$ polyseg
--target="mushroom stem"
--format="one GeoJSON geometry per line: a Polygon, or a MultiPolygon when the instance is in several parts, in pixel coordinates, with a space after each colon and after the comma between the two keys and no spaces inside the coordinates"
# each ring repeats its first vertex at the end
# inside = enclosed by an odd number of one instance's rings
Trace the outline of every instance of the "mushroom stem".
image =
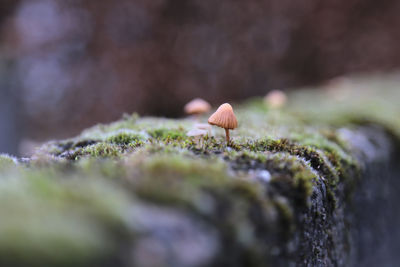
{"type": "Polygon", "coordinates": [[[230,143],[230,138],[229,129],[225,128],[226,138],[227,145],[231,144],[230,143]]]}

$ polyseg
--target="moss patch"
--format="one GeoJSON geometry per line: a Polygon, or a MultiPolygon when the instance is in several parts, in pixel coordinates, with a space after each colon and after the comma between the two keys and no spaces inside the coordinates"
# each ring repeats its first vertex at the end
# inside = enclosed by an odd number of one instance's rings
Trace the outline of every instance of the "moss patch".
{"type": "MultiPolygon", "coordinates": [[[[339,88],[335,99],[330,90],[317,91],[309,89],[291,94],[286,108],[270,110],[259,97],[238,105],[233,105],[239,122],[239,128],[231,132],[233,143],[227,147],[224,141],[224,130],[214,127],[212,135],[205,136],[201,143],[185,134],[198,123],[189,119],[140,118],[137,114],[124,115],[122,119],[107,125],[97,125],[82,132],[79,136],[66,140],[49,142],[40,148],[32,158],[23,163],[16,164],[14,159],[4,155],[0,156],[0,214],[7,218],[0,223],[0,235],[6,237],[0,241],[0,258],[8,265],[66,266],[70,265],[97,266],[99,262],[117,262],[129,267],[132,263],[125,257],[130,245],[151,240],[160,232],[149,233],[146,227],[135,223],[130,216],[135,205],[152,205],[181,212],[214,230],[225,253],[217,253],[210,265],[244,265],[248,266],[289,265],[278,260],[292,258],[291,246],[300,239],[292,240],[298,230],[310,225],[324,238],[338,229],[330,222],[341,220],[342,210],[359,181],[368,159],[374,160],[373,155],[364,155],[379,149],[372,135],[361,140],[374,149],[368,151],[354,144],[354,140],[345,137],[343,131],[359,137],[358,128],[371,123],[385,127],[400,141],[400,109],[394,100],[398,95],[396,84],[383,80],[371,82],[357,79],[353,82],[359,86],[368,86],[368,90],[361,95],[357,87],[339,88]],[[18,259],[7,255],[19,255],[18,259]]],[[[334,255],[324,256],[318,244],[310,248],[318,259],[334,258],[334,255]]],[[[176,223],[177,218],[167,218],[166,224],[176,223]]]]}
{"type": "Polygon", "coordinates": [[[4,154],[0,154],[0,171],[16,166],[16,159],[10,156],[4,154]]]}

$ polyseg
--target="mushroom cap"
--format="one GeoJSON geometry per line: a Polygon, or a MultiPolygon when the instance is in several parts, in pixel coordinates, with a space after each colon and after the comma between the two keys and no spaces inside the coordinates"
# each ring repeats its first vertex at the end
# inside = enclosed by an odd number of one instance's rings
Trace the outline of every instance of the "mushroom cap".
{"type": "Polygon", "coordinates": [[[206,130],[211,130],[211,125],[210,125],[206,123],[195,123],[193,127],[197,129],[206,130]]]}
{"type": "Polygon", "coordinates": [[[265,101],[270,107],[275,108],[279,108],[285,105],[285,104],[287,100],[286,94],[283,91],[279,90],[272,90],[264,97],[265,101]]]}
{"type": "Polygon", "coordinates": [[[186,135],[189,136],[197,137],[198,136],[203,136],[207,134],[208,132],[206,130],[200,129],[193,129],[189,131],[188,131],[186,135]]]}
{"type": "Polygon", "coordinates": [[[236,117],[233,111],[233,109],[231,105],[227,103],[225,103],[220,106],[216,111],[216,112],[211,115],[208,120],[208,124],[215,125],[222,128],[229,129],[233,129],[237,128],[238,125],[236,117]]]}
{"type": "Polygon", "coordinates": [[[184,110],[186,114],[199,114],[207,112],[211,109],[211,105],[206,101],[200,98],[195,98],[189,102],[184,106],[184,110]]]}

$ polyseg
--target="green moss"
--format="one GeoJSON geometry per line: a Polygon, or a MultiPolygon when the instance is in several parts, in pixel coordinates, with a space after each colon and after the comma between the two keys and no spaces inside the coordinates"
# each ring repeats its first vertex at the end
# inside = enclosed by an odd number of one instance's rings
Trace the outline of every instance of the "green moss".
{"type": "Polygon", "coordinates": [[[254,112],[258,112],[267,113],[269,110],[268,106],[262,97],[255,97],[244,101],[244,102],[242,105],[246,107],[246,111],[247,110],[254,112]]]}
{"type": "Polygon", "coordinates": [[[279,217],[279,223],[283,226],[281,235],[285,237],[287,239],[289,239],[291,235],[295,228],[294,221],[294,216],[293,211],[291,207],[285,198],[278,197],[273,200],[273,202],[280,216],[279,217]]]}
{"type": "Polygon", "coordinates": [[[120,130],[138,130],[137,123],[139,121],[139,117],[137,113],[133,113],[132,115],[124,114],[122,119],[107,125],[103,124],[99,124],[91,128],[84,130],[80,136],[80,138],[94,137],[99,138],[103,137],[106,133],[116,132],[120,130]]]}
{"type": "Polygon", "coordinates": [[[108,160],[107,158],[103,158],[99,159],[99,158],[86,157],[79,160],[74,166],[77,170],[83,174],[90,176],[96,176],[108,178],[117,179],[126,175],[126,171],[124,167],[120,162],[112,160],[108,160]]]}
{"type": "Polygon", "coordinates": [[[141,135],[123,132],[119,133],[118,133],[107,138],[106,141],[112,143],[122,145],[135,144],[144,139],[143,138],[141,135]]]}
{"type": "MultiPolygon", "coordinates": [[[[136,114],[124,116],[121,120],[106,125],[100,124],[84,131],[75,138],[47,143],[27,162],[16,165],[14,159],[0,155],[0,173],[7,179],[0,179],[0,214],[6,218],[0,222],[0,235],[6,237],[0,241],[0,265],[15,266],[17,258],[6,255],[20,255],[18,263],[46,266],[56,266],[60,263],[85,266],[107,259],[111,261],[125,255],[126,248],[135,241],[142,226],[130,225],[129,216],[133,206],[140,202],[187,213],[216,230],[222,246],[229,252],[235,264],[245,263],[268,262],[270,240],[290,240],[297,223],[303,219],[300,215],[315,208],[312,197],[321,192],[323,209],[315,211],[317,219],[336,217],[337,203],[345,201],[357,185],[364,163],[358,147],[353,147],[350,140],[342,140],[342,127],[351,132],[357,130],[359,126],[372,123],[383,126],[400,140],[400,109],[393,99],[400,95],[393,86],[383,80],[365,93],[369,98],[352,87],[341,91],[346,97],[337,101],[325,91],[306,90],[292,93],[287,106],[279,110],[269,110],[261,98],[256,98],[239,105],[233,105],[239,122],[239,128],[231,132],[233,143],[226,147],[223,129],[213,127],[213,135],[205,136],[201,146],[185,134],[197,123],[189,119],[141,118],[136,114]],[[379,90],[388,85],[390,91],[379,90]],[[48,224],[40,224],[44,217],[48,224]],[[6,259],[7,264],[2,264],[1,259],[6,259]],[[377,103],[370,103],[371,96],[377,103]]],[[[371,83],[360,83],[371,87],[371,83]]]]}
{"type": "Polygon", "coordinates": [[[205,176],[209,179],[215,177],[222,176],[226,171],[226,166],[221,162],[204,159],[191,158],[187,156],[183,156],[174,154],[170,155],[166,154],[167,155],[157,155],[153,156],[145,161],[141,167],[147,172],[156,173],[159,175],[171,175],[175,177],[179,176],[182,177],[195,177],[199,176],[204,178],[205,176]]]}
{"type": "Polygon", "coordinates": [[[361,76],[357,77],[349,78],[347,83],[338,83],[329,90],[316,90],[316,88],[305,88],[291,94],[288,107],[290,111],[296,112],[300,116],[308,123],[319,125],[341,126],[353,123],[359,124],[374,123],[385,127],[396,133],[397,137],[400,137],[400,122],[399,118],[400,112],[397,102],[392,100],[400,98],[400,93],[398,89],[398,81],[396,77],[397,73],[390,75],[383,75],[380,77],[365,77],[361,76]],[[312,99],[312,106],[306,103],[311,103],[312,99]]]}
{"type": "Polygon", "coordinates": [[[170,139],[174,140],[181,139],[186,136],[183,129],[173,129],[159,128],[157,129],[153,129],[148,131],[148,134],[152,137],[156,139],[160,139],[164,140],[166,139],[170,139]]]}
{"type": "Polygon", "coordinates": [[[165,202],[171,202],[182,201],[182,199],[191,199],[192,196],[197,194],[197,187],[201,187],[202,185],[219,186],[228,180],[226,173],[226,165],[217,159],[213,161],[209,159],[197,159],[187,154],[177,154],[170,150],[170,152],[152,152],[153,154],[149,155],[144,152],[137,152],[136,156],[132,157],[127,161],[128,167],[128,172],[135,172],[138,177],[133,183],[135,188],[134,189],[140,196],[154,200],[165,202]]]}
{"type": "Polygon", "coordinates": [[[0,183],[0,214],[5,214],[0,223],[0,263],[10,266],[66,266],[70,265],[83,266],[94,264],[100,260],[110,258],[117,248],[117,237],[122,241],[127,230],[125,222],[130,200],[127,194],[120,188],[102,179],[86,178],[67,175],[68,179],[59,180],[55,175],[59,175],[59,172],[45,170],[35,171],[25,169],[18,172],[19,178],[13,178],[17,173],[10,173],[4,174],[0,183]]]}
{"type": "Polygon", "coordinates": [[[4,154],[0,154],[0,171],[7,169],[11,167],[15,167],[16,165],[16,160],[9,156],[4,154]]]}
{"type": "Polygon", "coordinates": [[[77,153],[77,157],[82,156],[101,157],[116,157],[120,156],[123,151],[123,149],[117,145],[105,143],[99,143],[85,147],[78,152],[77,153]]]}

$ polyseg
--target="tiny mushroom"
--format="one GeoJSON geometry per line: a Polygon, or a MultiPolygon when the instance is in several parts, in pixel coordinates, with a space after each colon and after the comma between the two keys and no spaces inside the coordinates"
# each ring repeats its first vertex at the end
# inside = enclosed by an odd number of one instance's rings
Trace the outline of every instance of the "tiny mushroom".
{"type": "Polygon", "coordinates": [[[200,143],[201,147],[202,145],[203,136],[204,136],[208,134],[208,131],[201,129],[196,129],[196,128],[189,131],[188,131],[186,135],[190,137],[194,137],[195,141],[200,143]]]}
{"type": "Polygon", "coordinates": [[[195,123],[193,127],[197,129],[206,130],[210,136],[211,134],[212,136],[212,132],[211,125],[204,123],[195,123]]]}
{"type": "Polygon", "coordinates": [[[231,105],[227,103],[225,103],[220,106],[216,111],[216,112],[211,115],[208,120],[208,123],[225,129],[226,137],[227,144],[229,145],[230,141],[229,130],[233,130],[233,129],[237,128],[238,124],[236,117],[233,111],[233,109],[231,105]]]}
{"type": "Polygon", "coordinates": [[[199,98],[195,98],[189,102],[184,106],[184,110],[186,114],[190,115],[194,115],[198,116],[199,115],[207,112],[210,111],[211,107],[211,106],[208,102],[204,100],[199,98]]]}
{"type": "Polygon", "coordinates": [[[340,101],[346,100],[349,96],[350,98],[349,93],[353,87],[354,89],[356,86],[352,81],[352,80],[346,77],[337,77],[332,79],[324,86],[326,91],[327,92],[329,97],[333,98],[333,100],[340,101]]]}
{"type": "Polygon", "coordinates": [[[283,91],[279,90],[274,90],[270,92],[264,97],[264,100],[268,106],[269,106],[272,108],[280,108],[285,105],[285,104],[287,100],[286,94],[283,91]]]}

